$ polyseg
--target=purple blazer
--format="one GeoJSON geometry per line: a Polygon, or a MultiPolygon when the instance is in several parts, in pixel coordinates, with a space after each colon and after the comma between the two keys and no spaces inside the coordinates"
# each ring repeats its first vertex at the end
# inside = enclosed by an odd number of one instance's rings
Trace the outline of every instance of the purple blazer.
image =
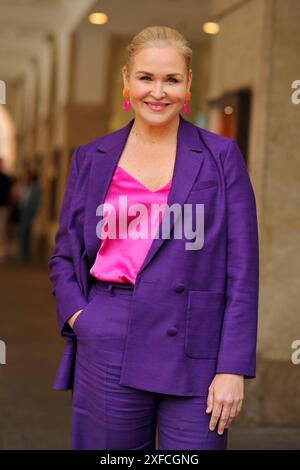
{"type": "MultiPolygon", "coordinates": [[[[210,384],[216,373],[243,374],[247,379],[256,377],[256,353],[258,306],[259,255],[257,216],[255,196],[243,157],[235,141],[203,129],[186,120],[180,114],[173,182],[168,197],[168,204],[204,204],[204,244],[200,250],[186,250],[187,239],[171,237],[175,221],[171,216],[170,237],[154,238],[143,264],[137,275],[133,295],[131,316],[124,354],[120,384],[151,390],[153,386],[162,393],[182,395],[206,395],[210,384]]],[[[103,203],[112,177],[134,121],[134,117],[127,125],[76,149],[73,153],[53,252],[48,262],[56,305],[59,330],[66,343],[53,386],[57,390],[72,390],[76,352],[76,336],[66,320],[87,304],[92,278],[89,271],[94,261],[101,242],[96,233],[96,226],[102,218],[95,213],[98,205],[103,203]]]]}

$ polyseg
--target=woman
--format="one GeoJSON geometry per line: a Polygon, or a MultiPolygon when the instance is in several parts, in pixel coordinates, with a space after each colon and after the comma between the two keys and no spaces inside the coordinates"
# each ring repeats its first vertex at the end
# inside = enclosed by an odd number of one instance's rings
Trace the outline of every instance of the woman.
{"type": "Polygon", "coordinates": [[[124,87],[124,111],[132,105],[135,116],[126,126],[76,149],[73,155],[53,253],[49,263],[56,301],[60,333],[67,341],[53,388],[59,390],[72,390],[72,449],[155,449],[155,435],[157,427],[159,449],[227,449],[228,427],[241,410],[244,392],[244,378],[254,378],[256,373],[257,308],[258,300],[258,238],[255,197],[241,152],[234,141],[197,127],[183,118],[179,112],[188,112],[192,74],[190,66],[192,52],[181,34],[169,27],[148,27],[135,36],[128,48],[127,64],[122,68],[124,87]]]}

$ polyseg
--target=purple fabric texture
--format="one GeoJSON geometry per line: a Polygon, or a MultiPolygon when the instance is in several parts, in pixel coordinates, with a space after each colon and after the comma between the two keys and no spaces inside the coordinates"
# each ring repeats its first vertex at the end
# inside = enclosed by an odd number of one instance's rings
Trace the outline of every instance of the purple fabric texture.
{"type": "MultiPolygon", "coordinates": [[[[177,138],[177,150],[172,185],[168,195],[168,204],[204,204],[204,246],[198,250],[186,250],[186,238],[177,239],[173,237],[174,220],[171,216],[170,238],[155,238],[136,277],[132,299],[119,384],[156,392],[177,395],[207,395],[208,388],[216,373],[243,374],[247,379],[256,377],[256,346],[257,338],[259,261],[258,232],[255,196],[243,157],[235,141],[205,130],[185,120],[181,115],[177,138]]],[[[112,177],[134,120],[134,117],[127,125],[90,143],[78,147],[73,153],[52,256],[48,262],[56,305],[59,332],[67,343],[53,384],[53,389],[66,390],[73,388],[78,338],[66,322],[77,310],[89,308],[89,295],[93,279],[89,272],[94,262],[101,242],[96,233],[96,226],[100,219],[95,210],[104,200],[112,177]]]]}

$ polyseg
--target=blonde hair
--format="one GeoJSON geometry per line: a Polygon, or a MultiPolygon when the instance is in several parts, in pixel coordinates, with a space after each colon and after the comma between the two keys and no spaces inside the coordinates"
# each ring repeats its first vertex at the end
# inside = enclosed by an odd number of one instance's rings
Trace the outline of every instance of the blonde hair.
{"type": "Polygon", "coordinates": [[[180,52],[181,52],[186,64],[187,75],[191,67],[192,55],[192,49],[189,47],[188,42],[181,33],[174,29],[166,26],[149,26],[140,31],[138,34],[133,37],[130,43],[126,48],[126,57],[125,66],[129,74],[134,55],[143,48],[153,46],[158,47],[168,45],[176,46],[180,52]]]}

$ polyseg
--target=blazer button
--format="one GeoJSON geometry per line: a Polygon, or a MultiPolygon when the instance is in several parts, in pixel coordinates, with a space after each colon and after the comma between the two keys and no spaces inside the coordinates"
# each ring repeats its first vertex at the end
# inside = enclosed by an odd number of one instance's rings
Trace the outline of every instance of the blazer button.
{"type": "Polygon", "coordinates": [[[177,286],[176,284],[175,291],[179,293],[183,292],[185,288],[184,284],[178,284],[177,286]]]}
{"type": "Polygon", "coordinates": [[[167,333],[169,336],[173,336],[177,335],[178,330],[176,329],[178,328],[170,328],[167,332],[167,333]]]}

